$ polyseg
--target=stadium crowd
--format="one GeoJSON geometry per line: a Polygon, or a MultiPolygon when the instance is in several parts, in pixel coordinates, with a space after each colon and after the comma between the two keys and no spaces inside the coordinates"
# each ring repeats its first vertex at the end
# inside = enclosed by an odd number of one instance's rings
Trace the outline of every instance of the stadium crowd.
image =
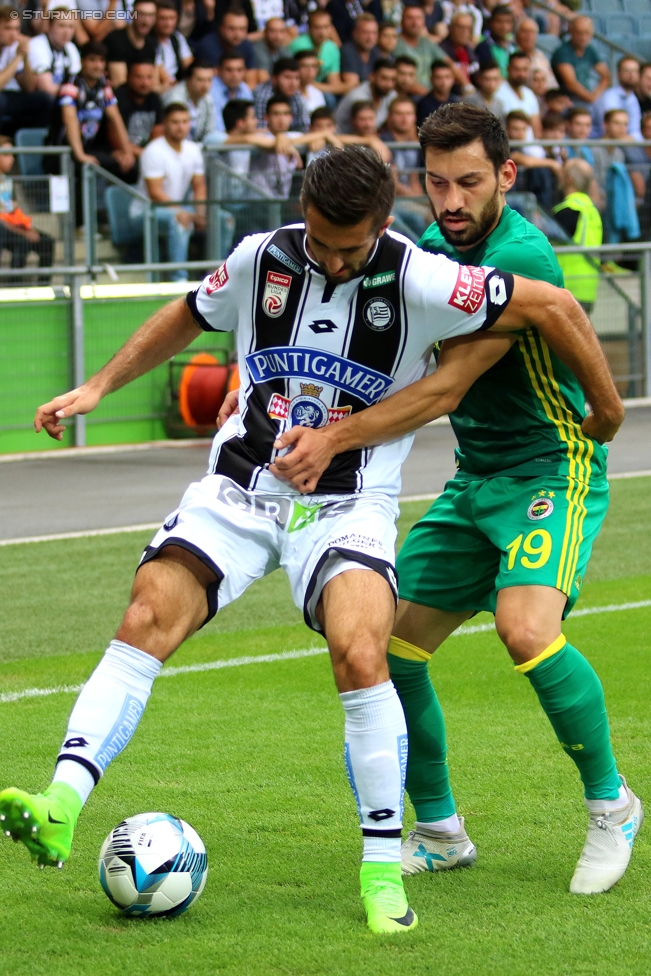
{"type": "MultiPolygon", "coordinates": [[[[45,144],[70,146],[78,173],[83,162],[96,162],[128,184],[135,184],[155,202],[171,260],[184,261],[192,232],[204,230],[206,188],[202,150],[249,145],[221,156],[230,168],[275,199],[293,198],[294,177],[316,153],[351,142],[371,146],[394,167],[397,197],[394,213],[398,228],[418,238],[431,219],[424,192],[416,126],[445,103],[463,101],[484,107],[504,120],[511,141],[523,143],[513,152],[519,170],[515,190],[531,191],[547,212],[560,206],[567,193],[566,164],[577,157],[585,163],[581,184],[602,215],[608,242],[649,237],[651,206],[651,150],[638,143],[651,136],[651,66],[630,55],[620,59],[615,80],[593,42],[593,21],[575,9],[578,0],[552,0],[544,10],[519,0],[507,4],[485,0],[242,0],[235,5],[219,0],[18,0],[0,6],[0,133],[11,140],[18,128],[46,128],[45,144]],[[616,147],[590,146],[595,137],[620,140],[616,147]],[[567,139],[583,140],[581,148],[565,145],[567,139]],[[184,207],[169,208],[170,201],[185,201],[184,207]]],[[[14,220],[15,200],[5,191],[0,204],[4,239],[23,232],[14,220]]],[[[234,245],[251,222],[243,204],[235,205],[234,245]]],[[[129,215],[136,235],[142,225],[142,206],[133,201],[129,215]]],[[[24,259],[25,241],[13,251],[24,259]]],[[[60,165],[54,156],[44,158],[53,167],[60,165]]]]}

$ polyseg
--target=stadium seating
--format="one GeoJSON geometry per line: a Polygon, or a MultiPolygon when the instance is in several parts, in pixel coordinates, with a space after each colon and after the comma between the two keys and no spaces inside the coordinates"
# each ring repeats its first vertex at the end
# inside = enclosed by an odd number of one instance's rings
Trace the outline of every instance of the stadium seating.
{"type": "MultiPolygon", "coordinates": [[[[15,145],[18,147],[34,147],[43,146],[46,137],[48,132],[47,128],[24,128],[16,131],[15,136],[15,145]]],[[[43,156],[35,154],[19,154],[18,159],[19,169],[22,176],[44,176],[43,163],[43,156]]]]}

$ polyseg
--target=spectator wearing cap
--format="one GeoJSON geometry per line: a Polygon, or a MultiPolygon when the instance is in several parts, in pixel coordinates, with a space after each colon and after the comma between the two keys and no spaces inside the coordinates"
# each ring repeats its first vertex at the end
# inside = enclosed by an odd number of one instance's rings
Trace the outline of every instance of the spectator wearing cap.
{"type": "Polygon", "coordinates": [[[126,83],[118,87],[115,92],[118,107],[128,135],[130,150],[137,159],[142,154],[143,148],[153,139],[163,135],[163,106],[159,95],[155,92],[156,70],[153,63],[144,61],[135,61],[129,65],[126,83]]]}
{"type": "Polygon", "coordinates": [[[569,25],[569,40],[561,44],[552,55],[551,64],[562,91],[570,97],[575,105],[593,106],[610,85],[610,71],[591,42],[594,34],[593,22],[586,16],[578,16],[569,25]]]}
{"type": "Polygon", "coordinates": [[[185,38],[177,29],[178,21],[178,9],[175,0],[157,0],[157,6],[156,19],[153,33],[157,44],[156,62],[159,66],[161,85],[162,90],[169,89],[184,77],[185,71],[193,59],[192,52],[185,38]]]}
{"type": "Polygon", "coordinates": [[[273,63],[280,58],[290,56],[290,48],[286,45],[287,39],[287,29],[282,17],[269,17],[265,25],[262,38],[254,43],[255,59],[255,66],[257,70],[257,84],[269,80],[273,63]]]}
{"type": "Polygon", "coordinates": [[[536,46],[539,34],[539,27],[534,19],[526,17],[519,22],[515,32],[515,42],[518,50],[528,55],[530,60],[530,70],[527,83],[532,88],[533,77],[535,70],[543,73],[545,85],[543,92],[556,87],[557,83],[548,56],[536,46]]]}
{"type": "Polygon", "coordinates": [[[77,74],[82,69],[77,47],[73,42],[76,26],[71,11],[66,7],[55,7],[50,10],[49,28],[47,33],[37,35],[29,40],[28,61],[35,78],[34,88],[54,98],[58,95],[59,89],[64,80],[77,74]]]}
{"type": "MultiPolygon", "coordinates": [[[[152,0],[134,0],[134,15],[125,29],[117,29],[108,34],[105,40],[108,56],[108,74],[111,84],[116,87],[126,83],[128,66],[138,60],[145,60],[154,63],[156,59],[156,40],[152,33],[156,20],[156,3],[152,0]]],[[[159,88],[157,70],[156,88],[159,88]]]]}
{"type": "Polygon", "coordinates": [[[471,78],[476,91],[464,97],[463,101],[469,104],[486,109],[502,120],[505,116],[504,105],[496,94],[503,81],[499,67],[495,61],[489,60],[480,64],[478,70],[471,78]]]}
{"type": "Polygon", "coordinates": [[[249,102],[253,100],[253,94],[249,86],[244,80],[246,72],[244,59],[239,53],[224,53],[220,58],[220,62],[210,88],[211,99],[213,104],[215,125],[214,130],[224,132],[223,109],[227,102],[235,99],[249,102]]]}
{"type": "Polygon", "coordinates": [[[507,77],[497,91],[496,94],[502,103],[507,116],[511,111],[522,111],[529,117],[533,133],[536,137],[540,138],[542,130],[538,101],[536,95],[526,84],[530,69],[530,61],[529,56],[521,52],[515,52],[510,56],[507,77]]]}
{"type": "Polygon", "coordinates": [[[473,19],[470,13],[460,12],[454,15],[449,25],[449,34],[441,43],[441,48],[452,61],[463,76],[465,84],[465,90],[470,91],[472,87],[470,78],[477,70],[479,66],[476,55],[475,49],[472,45],[473,31],[473,19]]]}
{"type": "Polygon", "coordinates": [[[452,94],[455,79],[450,67],[445,61],[434,61],[431,70],[431,88],[428,94],[417,102],[417,119],[418,125],[422,124],[426,118],[444,104],[460,101],[459,96],[452,94]]]}
{"type": "Polygon", "coordinates": [[[309,115],[299,91],[300,85],[299,63],[293,58],[281,58],[274,64],[270,81],[257,85],[253,93],[257,116],[259,123],[263,123],[267,115],[267,104],[270,98],[276,95],[285,98],[292,109],[291,130],[300,133],[308,132],[309,124],[309,115]]]}
{"type": "Polygon", "coordinates": [[[376,112],[376,122],[379,128],[384,124],[388,115],[389,105],[395,96],[396,68],[392,61],[384,58],[376,61],[368,80],[350,91],[341,101],[335,112],[335,119],[338,131],[345,134],[349,134],[353,131],[350,119],[352,107],[356,102],[371,102],[376,112]]]}
{"type": "Polygon", "coordinates": [[[166,106],[174,103],[186,106],[190,115],[191,126],[188,138],[193,141],[202,143],[210,133],[217,129],[217,115],[211,92],[211,86],[213,82],[213,69],[208,65],[199,61],[192,61],[185,78],[174,86],[163,95],[163,102],[166,106]]]}
{"type": "Polygon", "coordinates": [[[352,33],[351,40],[342,45],[341,54],[341,75],[346,91],[356,88],[362,81],[367,81],[375,63],[382,55],[377,45],[378,35],[378,24],[376,20],[371,14],[365,13],[356,20],[352,33]]]}
{"type": "Polygon", "coordinates": [[[332,36],[334,32],[332,21],[329,13],[321,8],[309,13],[307,33],[301,34],[290,43],[290,50],[293,56],[301,50],[314,50],[317,54],[321,64],[316,83],[322,92],[334,95],[342,94],[345,90],[341,77],[341,54],[339,46],[334,41],[332,36]]]}
{"type": "Polygon", "coordinates": [[[241,7],[232,7],[225,13],[215,29],[203,37],[195,49],[195,57],[200,60],[211,65],[215,68],[219,65],[222,54],[238,54],[244,59],[247,75],[246,80],[248,84],[256,84],[257,74],[253,44],[247,39],[248,20],[247,15],[241,7]]]}
{"type": "Polygon", "coordinates": [[[488,24],[488,31],[483,41],[477,45],[476,55],[479,62],[493,60],[498,64],[503,77],[507,78],[509,60],[510,56],[515,52],[516,48],[511,39],[514,26],[514,16],[510,7],[504,4],[499,4],[493,8],[488,24]]]}
{"type": "Polygon", "coordinates": [[[20,20],[11,16],[12,10],[4,5],[0,10],[0,117],[5,116],[9,118],[9,127],[12,132],[21,127],[34,127],[47,126],[49,120],[51,97],[44,91],[34,91],[36,77],[30,64],[28,54],[30,39],[20,33],[20,20]]]}
{"type": "Polygon", "coordinates": [[[600,137],[603,132],[603,120],[606,112],[616,108],[626,111],[628,115],[628,135],[637,141],[641,141],[642,137],[640,125],[641,121],[640,105],[636,93],[640,79],[640,65],[636,58],[629,56],[624,56],[617,63],[618,84],[607,89],[594,105],[593,114],[595,126],[600,137]]]}
{"type": "Polygon", "coordinates": [[[420,94],[426,94],[430,83],[431,66],[434,61],[449,61],[448,57],[438,43],[425,34],[425,15],[421,7],[411,6],[406,6],[403,11],[401,23],[401,32],[394,52],[395,57],[406,55],[414,59],[417,65],[417,80],[420,87],[420,94]]]}

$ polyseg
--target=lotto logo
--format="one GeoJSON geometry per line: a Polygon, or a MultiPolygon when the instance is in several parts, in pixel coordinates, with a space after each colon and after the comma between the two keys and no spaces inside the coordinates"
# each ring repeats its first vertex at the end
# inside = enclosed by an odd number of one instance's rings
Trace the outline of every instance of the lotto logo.
{"type": "Polygon", "coordinates": [[[484,298],[485,282],[485,274],[483,268],[468,266],[460,266],[455,287],[449,300],[448,304],[472,315],[480,308],[484,298]]]}
{"type": "Polygon", "coordinates": [[[225,285],[229,279],[226,263],[224,263],[211,275],[206,286],[206,291],[208,296],[225,285]]]}

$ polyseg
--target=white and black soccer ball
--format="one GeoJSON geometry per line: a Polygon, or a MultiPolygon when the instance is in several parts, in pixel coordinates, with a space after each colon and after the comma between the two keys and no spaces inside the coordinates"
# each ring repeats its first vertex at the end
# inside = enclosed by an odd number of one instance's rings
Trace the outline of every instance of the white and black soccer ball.
{"type": "Polygon", "coordinates": [[[99,878],[106,895],[125,915],[153,917],[175,916],[185,912],[201,893],[205,885],[208,871],[206,849],[197,832],[185,821],[165,813],[145,813],[124,820],[112,830],[102,845],[99,858],[99,878]]]}

